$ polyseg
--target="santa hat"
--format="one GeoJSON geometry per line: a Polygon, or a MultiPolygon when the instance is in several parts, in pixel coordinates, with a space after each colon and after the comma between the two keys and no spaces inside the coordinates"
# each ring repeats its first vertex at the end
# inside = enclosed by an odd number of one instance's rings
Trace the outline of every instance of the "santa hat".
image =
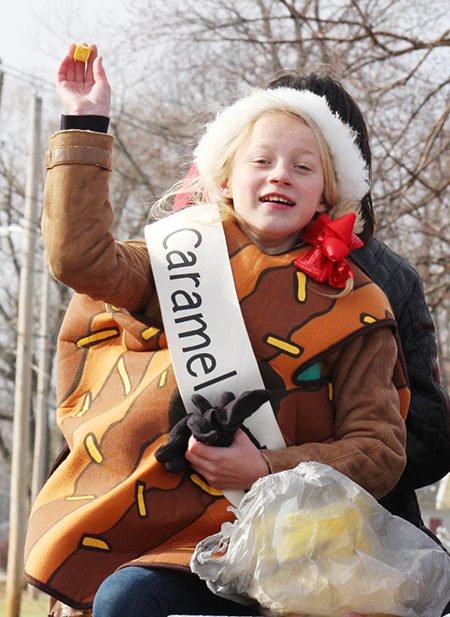
{"type": "Polygon", "coordinates": [[[283,111],[310,118],[318,127],[328,145],[336,176],[341,199],[360,201],[369,190],[369,172],[355,140],[355,135],[351,128],[340,120],[339,116],[333,113],[329,107],[325,98],[306,90],[297,90],[289,88],[280,88],[271,90],[254,90],[248,95],[218,113],[216,119],[209,124],[194,153],[196,165],[200,174],[207,174],[215,168],[224,150],[249,124],[268,112],[283,111]]]}

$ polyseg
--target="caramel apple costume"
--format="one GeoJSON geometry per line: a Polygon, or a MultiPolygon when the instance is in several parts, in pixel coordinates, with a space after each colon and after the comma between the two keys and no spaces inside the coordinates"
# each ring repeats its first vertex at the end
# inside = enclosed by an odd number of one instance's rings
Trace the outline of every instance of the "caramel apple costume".
{"type": "MultiPolygon", "coordinates": [[[[68,444],[67,456],[54,470],[32,508],[26,545],[25,580],[75,608],[89,608],[101,582],[118,568],[131,565],[187,569],[196,543],[219,530],[222,522],[234,520],[227,498],[191,470],[171,475],[153,455],[185,412],[177,387],[145,243],[141,240],[117,242],[110,231],[114,215],[107,195],[114,139],[107,134],[70,130],[51,136],[44,199],[43,235],[53,275],[75,291],[59,335],[57,375],[58,423],[68,444]]],[[[281,255],[263,254],[232,221],[224,224],[230,262],[243,317],[264,383],[271,393],[274,412],[287,448],[261,451],[272,473],[295,467],[301,461],[319,461],[343,473],[379,499],[395,485],[405,465],[405,418],[409,395],[395,337],[396,324],[384,293],[353,263],[354,290],[347,295],[336,299],[334,286],[314,280],[294,263],[311,249],[309,242],[281,255]]],[[[350,185],[350,193],[359,200],[368,189],[363,163],[346,164],[345,158],[359,156],[349,131],[334,115],[331,121],[342,127],[344,137],[327,136],[319,102],[318,123],[330,146],[340,187],[350,185]],[[342,140],[354,146],[353,154],[341,153],[342,140]]],[[[225,115],[241,101],[217,117],[223,133],[215,135],[213,122],[195,154],[201,171],[214,158],[208,139],[219,150],[230,126],[225,115]]],[[[300,92],[265,92],[264,101],[281,100],[313,114],[308,105],[321,97],[298,99],[300,92]]],[[[224,311],[223,328],[228,327],[224,311]]]]}

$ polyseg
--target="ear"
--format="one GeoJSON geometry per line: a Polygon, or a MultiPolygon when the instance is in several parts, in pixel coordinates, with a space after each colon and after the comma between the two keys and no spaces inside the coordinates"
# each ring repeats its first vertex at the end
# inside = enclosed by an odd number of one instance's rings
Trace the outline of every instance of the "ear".
{"type": "Polygon", "coordinates": [[[323,213],[327,211],[328,210],[328,206],[322,201],[318,204],[318,206],[316,210],[317,213],[323,213]]]}
{"type": "Polygon", "coordinates": [[[221,193],[225,198],[232,199],[232,192],[229,184],[229,180],[228,179],[222,183],[219,188],[221,193]]]}

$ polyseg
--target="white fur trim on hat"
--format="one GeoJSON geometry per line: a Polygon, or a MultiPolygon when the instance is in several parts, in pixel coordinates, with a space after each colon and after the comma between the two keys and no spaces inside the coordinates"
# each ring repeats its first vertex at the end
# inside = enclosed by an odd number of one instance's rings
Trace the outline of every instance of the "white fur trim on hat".
{"type": "Polygon", "coordinates": [[[335,171],[341,198],[360,201],[369,190],[369,174],[360,150],[355,142],[355,135],[351,128],[342,122],[338,116],[332,113],[325,98],[306,90],[297,90],[289,88],[279,88],[272,90],[254,90],[247,96],[239,100],[219,113],[214,121],[209,124],[195,151],[195,158],[200,174],[207,173],[216,164],[227,145],[255,119],[268,112],[282,110],[297,114],[301,112],[314,121],[321,132],[329,148],[335,171]]]}

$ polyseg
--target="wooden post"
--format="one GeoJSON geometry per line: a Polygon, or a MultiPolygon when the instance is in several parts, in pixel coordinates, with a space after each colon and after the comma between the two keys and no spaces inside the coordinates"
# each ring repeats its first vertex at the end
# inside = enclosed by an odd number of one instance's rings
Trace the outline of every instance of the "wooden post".
{"type": "MultiPolygon", "coordinates": [[[[48,407],[48,397],[50,385],[50,364],[51,350],[48,338],[49,326],[49,298],[50,274],[47,259],[44,251],[43,256],[43,266],[41,296],[39,341],[37,387],[35,421],[35,434],[33,458],[31,490],[31,505],[35,501],[48,475],[48,466],[49,458],[48,454],[49,442],[48,407]]],[[[30,585],[28,589],[30,597],[36,598],[38,594],[37,588],[30,585]]]]}
{"type": "Polygon", "coordinates": [[[39,164],[40,164],[40,133],[42,100],[35,93],[30,102],[29,148],[25,197],[25,205],[23,239],[23,260],[21,265],[18,310],[18,327],[13,429],[11,480],[10,526],[6,594],[6,610],[5,617],[19,617],[23,580],[23,556],[27,521],[29,510],[28,498],[29,440],[30,407],[31,393],[32,333],[32,306],[35,248],[35,244],[38,225],[37,217],[39,164]]]}

